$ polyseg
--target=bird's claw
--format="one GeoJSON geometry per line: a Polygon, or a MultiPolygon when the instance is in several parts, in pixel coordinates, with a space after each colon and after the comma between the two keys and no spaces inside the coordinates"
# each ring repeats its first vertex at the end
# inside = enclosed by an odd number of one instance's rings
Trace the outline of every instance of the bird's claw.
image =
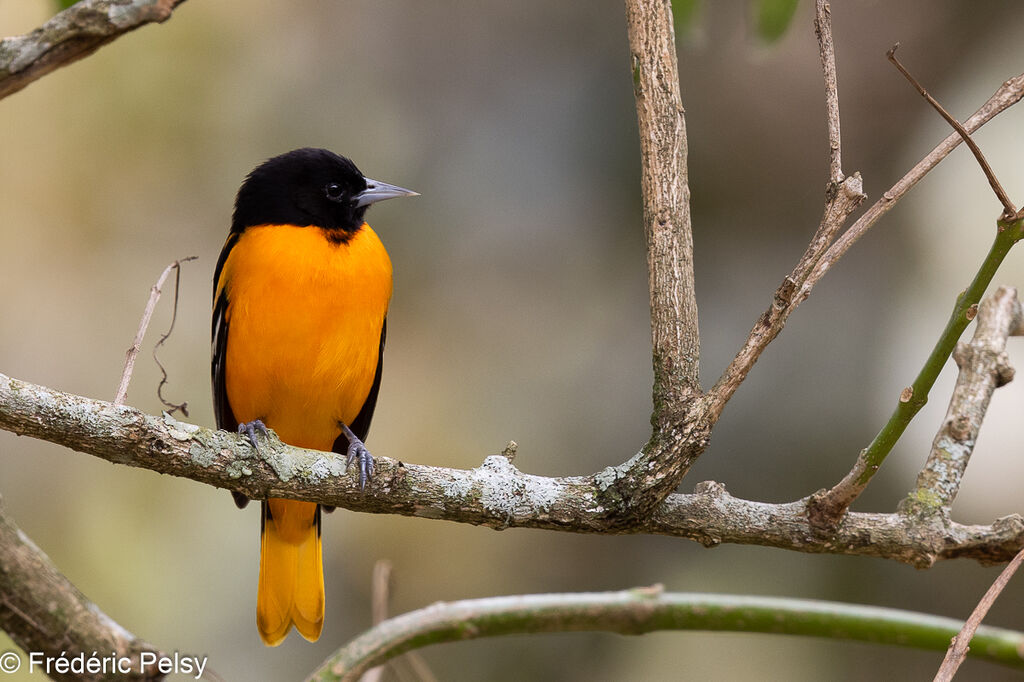
{"type": "Polygon", "coordinates": [[[372,478],[375,471],[375,466],[374,459],[361,440],[353,436],[347,451],[346,466],[346,473],[353,464],[358,458],[359,466],[359,482],[361,490],[365,489],[366,485],[372,478]]]}
{"type": "Polygon", "coordinates": [[[258,450],[257,431],[265,437],[269,436],[268,430],[265,424],[259,418],[251,421],[238,424],[237,430],[239,434],[243,434],[247,435],[253,447],[258,450]]]}

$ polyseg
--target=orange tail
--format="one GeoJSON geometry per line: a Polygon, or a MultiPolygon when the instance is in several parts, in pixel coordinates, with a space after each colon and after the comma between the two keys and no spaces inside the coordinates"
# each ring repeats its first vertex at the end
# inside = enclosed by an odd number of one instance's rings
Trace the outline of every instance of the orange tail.
{"type": "Polygon", "coordinates": [[[320,636],[324,615],[324,587],[322,566],[321,529],[321,507],[314,503],[272,498],[262,502],[261,555],[257,602],[257,626],[263,642],[269,646],[277,646],[284,640],[293,624],[300,634],[309,641],[316,641],[320,636]]]}

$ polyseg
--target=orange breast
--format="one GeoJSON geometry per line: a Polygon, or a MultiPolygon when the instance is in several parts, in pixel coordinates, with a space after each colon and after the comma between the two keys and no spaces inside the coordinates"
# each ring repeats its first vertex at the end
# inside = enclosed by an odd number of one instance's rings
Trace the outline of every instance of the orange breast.
{"type": "Polygon", "coordinates": [[[392,266],[380,239],[366,223],[358,233],[343,245],[330,242],[320,228],[273,225],[247,228],[233,248],[223,266],[219,288],[225,287],[228,301],[226,316],[229,327],[225,373],[226,392],[235,418],[241,423],[261,418],[285,443],[328,451],[340,433],[339,420],[349,424],[358,414],[372,386],[379,355],[380,334],[392,291],[392,266]]]}

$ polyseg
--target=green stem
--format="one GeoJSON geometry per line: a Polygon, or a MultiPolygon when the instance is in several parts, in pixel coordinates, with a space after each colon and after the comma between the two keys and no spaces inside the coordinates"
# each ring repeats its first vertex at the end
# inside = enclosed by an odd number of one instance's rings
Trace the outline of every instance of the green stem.
{"type": "Polygon", "coordinates": [[[855,483],[861,488],[868,483],[901,436],[912,419],[927,402],[929,392],[965,329],[974,316],[975,308],[1011,247],[1024,236],[1024,219],[1013,222],[998,221],[998,232],[990,249],[969,287],[957,297],[956,304],[950,318],[937,342],[911,386],[912,393],[905,402],[902,397],[890,418],[863,453],[862,457],[865,467],[855,483]]]}
{"type": "MultiPolygon", "coordinates": [[[[658,587],[601,593],[554,594],[498,597],[437,604],[384,621],[345,645],[307,679],[322,681],[356,681],[367,670],[405,652],[432,644],[511,634],[575,631],[605,631],[626,634],[641,634],[658,630],[733,631],[814,636],[886,644],[944,652],[964,623],[953,619],[893,609],[809,600],[708,594],[662,593],[658,587]]],[[[973,657],[1024,669],[1024,633],[985,626],[978,628],[968,653],[973,657]]]]}

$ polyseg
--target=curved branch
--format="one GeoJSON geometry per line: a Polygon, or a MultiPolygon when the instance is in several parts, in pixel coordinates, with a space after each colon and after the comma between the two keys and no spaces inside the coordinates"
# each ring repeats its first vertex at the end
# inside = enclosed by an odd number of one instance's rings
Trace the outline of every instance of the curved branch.
{"type": "Polygon", "coordinates": [[[462,470],[418,465],[378,456],[375,482],[362,492],[356,472],[346,474],[344,456],[286,446],[275,438],[262,442],[257,452],[243,436],[188,424],[167,416],[150,416],[130,407],[68,394],[0,375],[0,429],[45,440],[114,462],[187,478],[222,488],[239,491],[254,499],[277,497],[314,501],[351,510],[435,518],[496,528],[523,527],[584,533],[651,533],[687,538],[712,546],[725,542],[771,546],[806,552],[876,556],[925,567],[941,559],[965,557],[988,563],[1009,561],[1024,545],[1024,519],[1014,514],[987,526],[968,526],[952,523],[923,525],[904,515],[851,513],[828,535],[817,531],[808,521],[805,501],[777,505],[732,498],[719,483],[703,483],[692,495],[670,494],[648,518],[636,519],[609,501],[622,473],[613,467],[588,476],[552,478],[523,474],[503,455],[491,455],[476,470],[462,470]]]}
{"type": "Polygon", "coordinates": [[[652,339],[653,389],[652,435],[639,456],[615,469],[615,485],[598,497],[601,506],[616,506],[624,518],[643,519],[675,489],[708,444],[711,426],[700,403],[699,362],[700,345],[695,287],[685,117],[681,100],[671,0],[626,0],[625,5],[640,142],[643,219],[647,248],[652,339]]]}
{"type": "MultiPolygon", "coordinates": [[[[661,630],[735,631],[814,636],[944,651],[963,624],[957,620],[899,610],[822,601],[708,594],[663,593],[660,586],[618,592],[532,595],[489,598],[437,604],[382,622],[338,651],[307,679],[311,682],[355,682],[366,670],[404,652],[431,644],[511,634],[578,631],[601,631],[635,635],[661,630]]],[[[975,635],[969,654],[989,661],[1024,668],[1024,633],[982,626],[975,635]]]]}
{"type": "MultiPolygon", "coordinates": [[[[68,661],[82,656],[91,658],[99,664],[101,657],[111,664],[107,674],[83,675],[53,667],[45,672],[48,676],[60,680],[144,680],[163,679],[164,675],[155,668],[143,666],[140,658],[143,653],[160,659],[164,656],[151,645],[133,635],[107,616],[60,573],[45,554],[28,539],[5,514],[0,505],[0,606],[0,629],[8,633],[18,646],[25,651],[68,661]]],[[[22,663],[27,670],[30,666],[27,661],[22,663]]]]}
{"type": "Polygon", "coordinates": [[[185,0],[84,0],[61,12],[31,33],[0,40],[0,99],[21,90],[32,82],[57,69],[87,56],[118,37],[148,23],[160,23],[170,18],[173,10],[185,0]]]}

